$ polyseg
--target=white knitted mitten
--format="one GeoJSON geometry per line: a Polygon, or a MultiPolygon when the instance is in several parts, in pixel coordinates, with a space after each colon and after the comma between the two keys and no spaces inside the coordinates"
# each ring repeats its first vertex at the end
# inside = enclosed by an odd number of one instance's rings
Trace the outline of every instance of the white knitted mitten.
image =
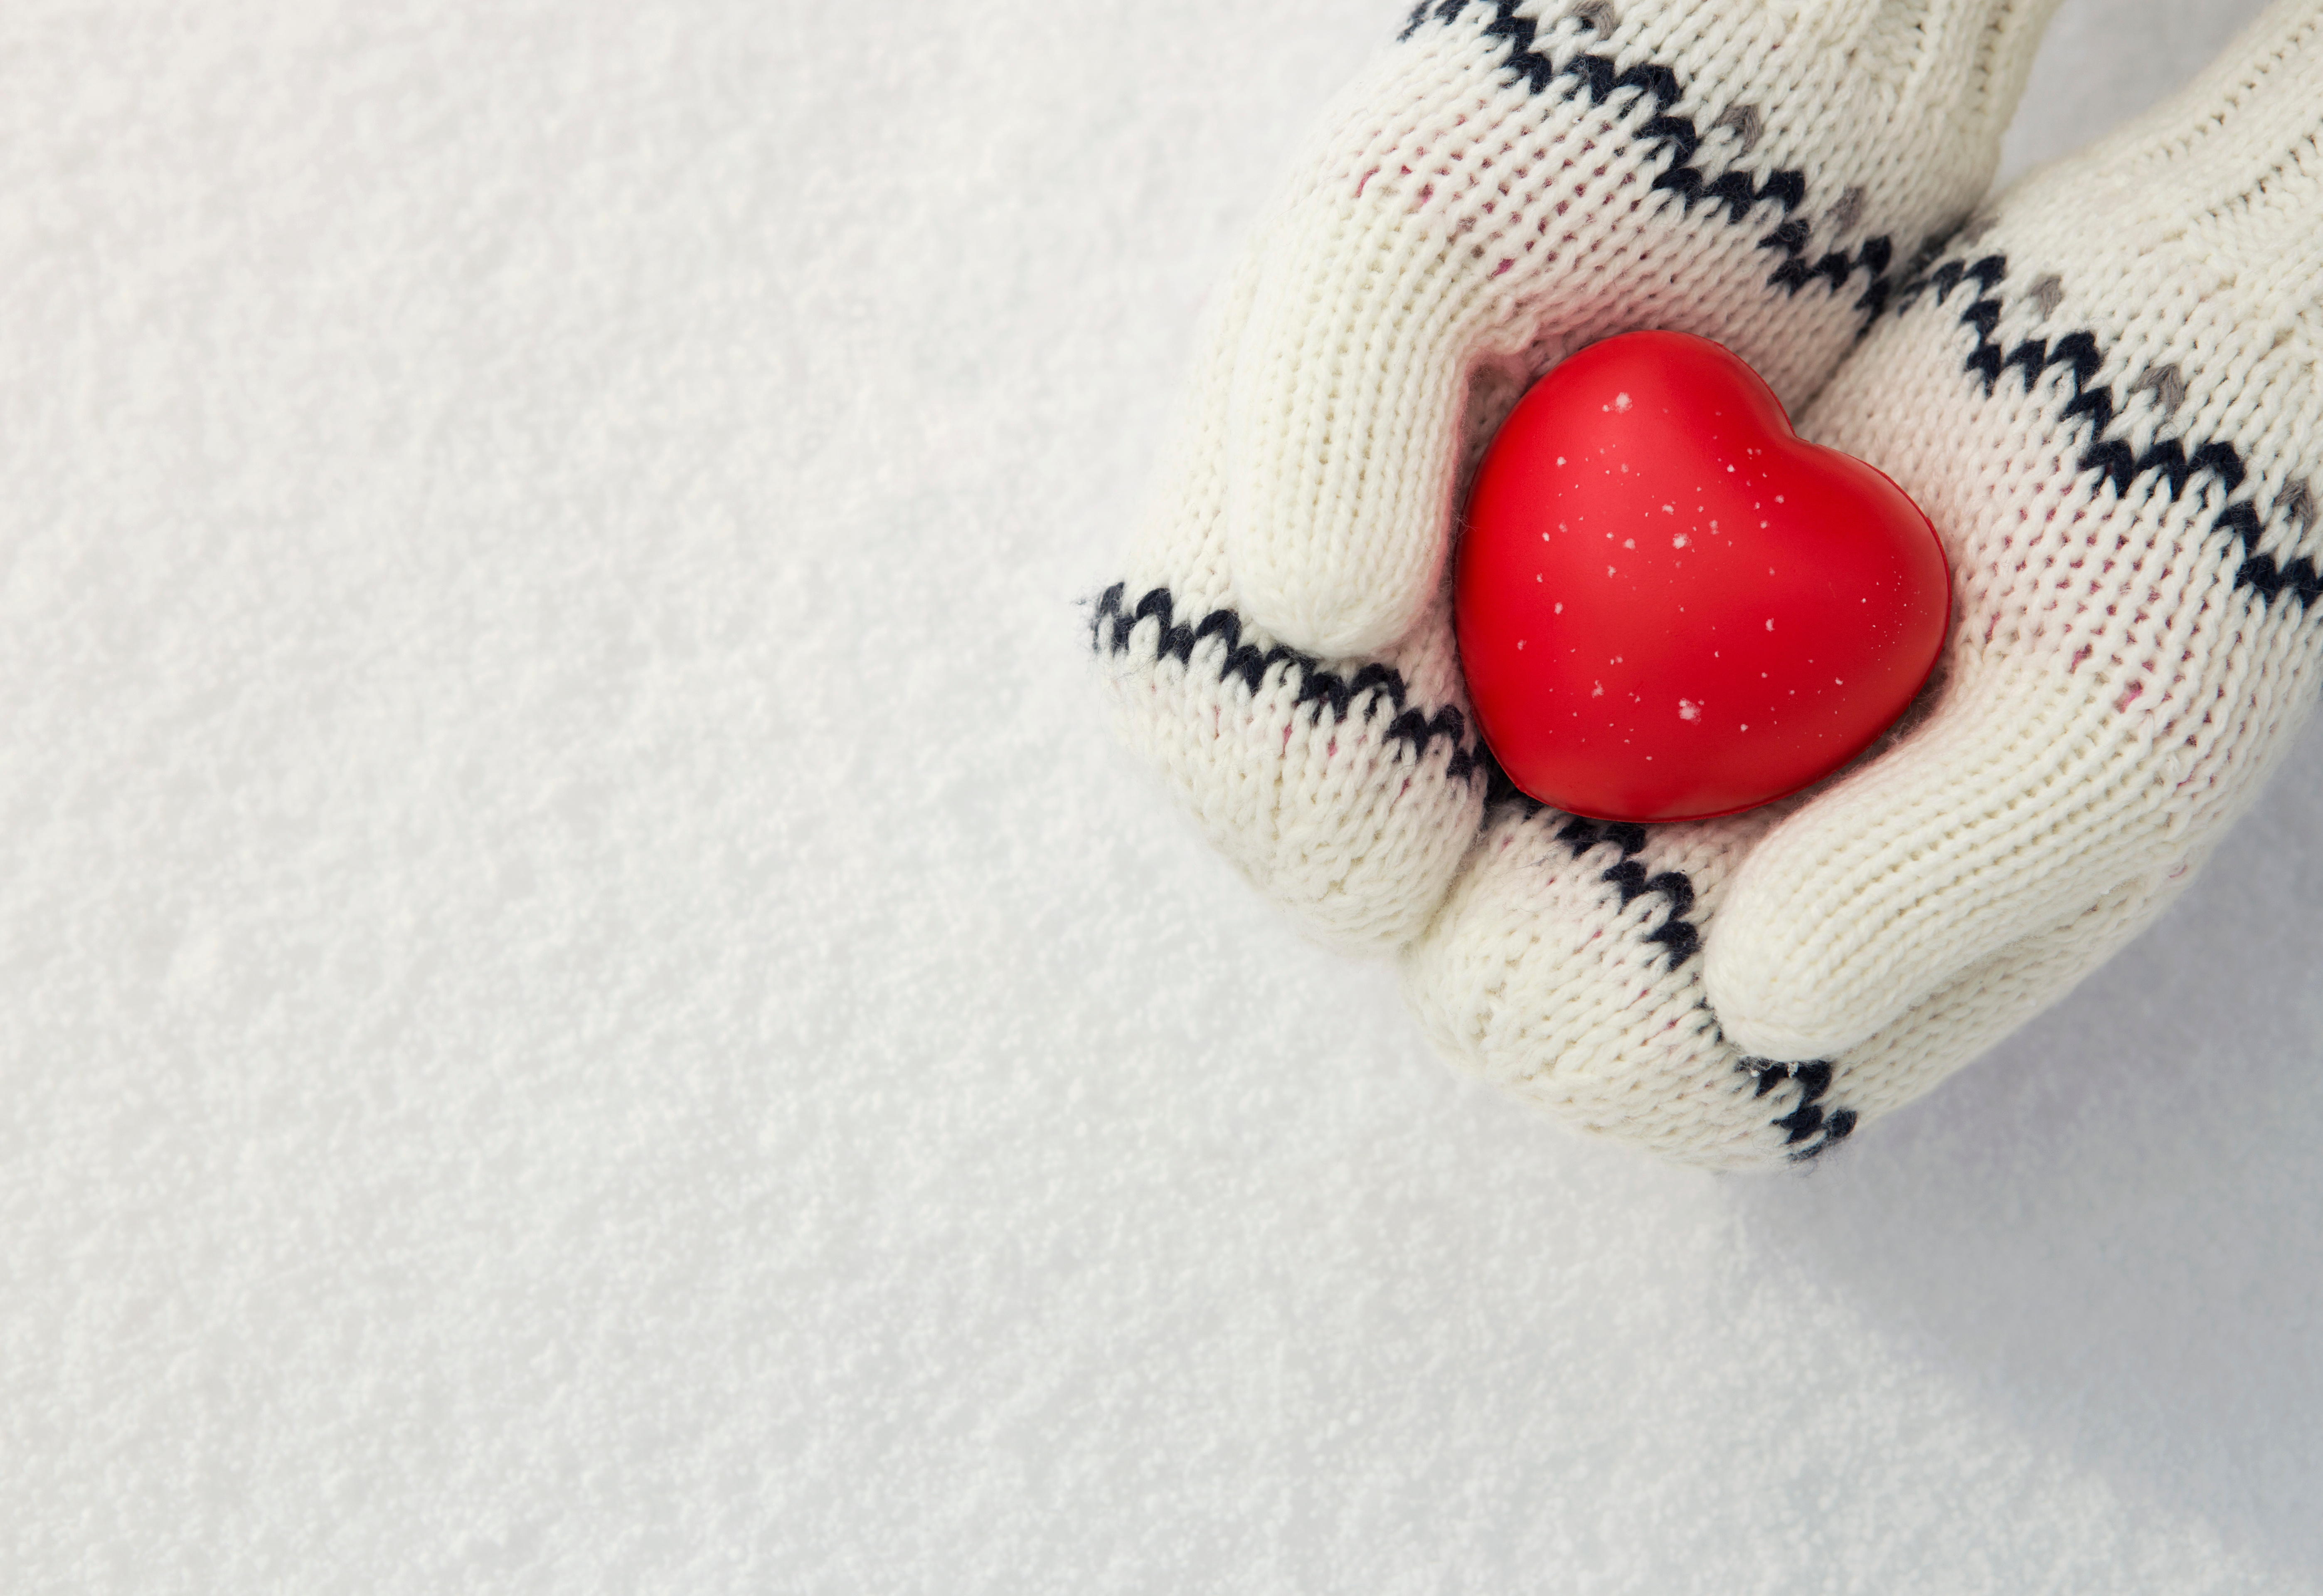
{"type": "Polygon", "coordinates": [[[1696,1162],[1741,1167],[1816,1154],[1871,1116],[1911,1100],[2067,990],[2158,914],[2253,798],[2314,700],[2323,631],[2314,473],[2323,449],[2323,0],[2282,0],[2181,96],[2086,155],[2032,176],[1966,228],[1911,282],[1804,419],[1802,433],[1873,462],[1914,495],[1942,533],[1955,578],[1954,635],[1914,724],[1819,793],[1730,821],[1648,829],[1594,826],[1518,804],[1503,808],[1405,968],[1416,1010],[1446,1055],[1574,1122],[1696,1162]]]}
{"type": "Polygon", "coordinates": [[[1529,382],[1572,349],[1621,330],[1661,326],[1712,336],[1738,351],[1794,406],[1821,385],[1905,272],[1912,245],[1956,225],[1983,189],[2051,0],[1427,0],[1399,41],[1333,111],[1213,310],[1159,491],[1092,623],[1116,725],[1230,858],[1314,937],[1352,949],[1388,949],[1415,935],[1439,901],[1482,817],[1489,767],[1473,738],[1455,654],[1445,564],[1456,496],[1482,444],[1529,382]]]}

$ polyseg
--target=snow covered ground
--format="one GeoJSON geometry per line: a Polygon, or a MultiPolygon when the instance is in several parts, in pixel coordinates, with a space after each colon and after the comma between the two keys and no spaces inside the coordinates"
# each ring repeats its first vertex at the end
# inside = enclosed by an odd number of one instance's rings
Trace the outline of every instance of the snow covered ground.
{"type": "MultiPolygon", "coordinates": [[[[2323,738],[2312,738],[2186,901],[2061,1009],[1803,1179],[1722,1179],[1655,1167],[1543,1128],[1427,1057],[1382,968],[1345,964],[1293,940],[1104,738],[1074,601],[1106,581],[1207,291],[1315,110],[1400,22],[1400,0],[993,0],[972,5],[303,5],[97,7],[36,0],[0,15],[0,1578],[10,1591],[2291,1591],[2323,1589],[2323,738]]],[[[2011,170],[2072,147],[2195,70],[2251,5],[2069,0],[2008,147],[2011,170]]]]}

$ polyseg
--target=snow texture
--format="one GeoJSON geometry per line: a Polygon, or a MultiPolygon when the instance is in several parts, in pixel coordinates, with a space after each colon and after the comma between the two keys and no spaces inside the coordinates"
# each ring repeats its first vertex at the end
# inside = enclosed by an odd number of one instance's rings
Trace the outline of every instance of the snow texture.
{"type": "MultiPolygon", "coordinates": [[[[110,7],[19,0],[0,36],[0,1571],[10,1592],[2285,1591],[2323,1589],[2323,741],[2311,737],[2187,901],[2060,1010],[1806,1179],[1723,1179],[1663,1169],[1547,1130],[1428,1061],[1383,967],[1343,963],[1289,937],[1102,733],[1076,602],[1108,579],[1204,295],[1319,105],[1401,19],[1396,0],[996,0],[979,5],[214,5],[110,7]]],[[[2072,0],[2041,58],[2010,163],[2065,151],[2192,72],[2250,5],[2072,0]]]]}

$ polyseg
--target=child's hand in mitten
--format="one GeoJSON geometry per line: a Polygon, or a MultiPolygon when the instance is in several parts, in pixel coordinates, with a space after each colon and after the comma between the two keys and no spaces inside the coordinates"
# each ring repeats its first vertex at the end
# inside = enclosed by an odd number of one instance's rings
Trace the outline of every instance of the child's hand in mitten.
{"type": "Polygon", "coordinates": [[[1416,934],[1439,903],[1483,814],[1486,766],[1467,722],[1443,580],[1456,492],[1480,445],[1531,380],[1581,344],[1639,326],[1692,331],[1728,344],[1794,406],[1823,382],[1927,238],[1953,227],[1982,191],[2051,0],[1786,0],[1711,8],[1674,0],[1588,0],[1557,14],[1511,0],[1428,0],[1398,44],[1340,101],[1214,308],[1158,496],[1093,621],[1116,723],[1230,858],[1313,935],[1348,949],[1391,949],[1416,934]]]}
{"type": "Polygon", "coordinates": [[[1728,821],[1648,829],[1596,827],[1514,805],[1496,813],[1439,915],[1406,956],[1409,995],[1443,1051],[1572,1121],[1698,1162],[1744,1166],[1819,1151],[1863,1120],[1916,1096],[2070,987],[2160,913],[2254,796],[2313,702],[2323,641],[2315,478],[2323,448],[2323,0],[2282,0],[2183,95],[2115,139],[2015,187],[1916,278],[1803,418],[1802,433],[1872,462],[1913,494],[1942,534],[1956,585],[1952,636],[1920,720],[1891,747],[1816,795],[1728,821]]]}

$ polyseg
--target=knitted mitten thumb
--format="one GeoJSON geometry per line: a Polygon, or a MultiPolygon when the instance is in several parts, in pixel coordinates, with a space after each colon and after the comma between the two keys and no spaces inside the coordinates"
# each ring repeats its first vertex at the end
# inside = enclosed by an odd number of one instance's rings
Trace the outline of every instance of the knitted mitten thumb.
{"type": "Polygon", "coordinates": [[[1479,822],[1488,767],[1468,726],[1443,578],[1457,497],[1478,448],[1527,384],[1574,348],[1639,326],[1688,330],[1729,344],[1795,406],[1823,382],[1900,279],[1916,242],[1955,226],[1982,191],[2052,0],[1589,0],[1558,12],[1516,0],[1426,0],[1398,42],[1329,114],[1212,314],[1159,492],[1093,622],[1116,726],[1230,858],[1318,939],[1356,950],[1394,948],[1415,935],[1438,903],[1479,822]]]}
{"type": "Polygon", "coordinates": [[[2254,796],[2312,705],[2323,639],[2318,622],[2315,482],[2323,446],[2323,0],[2282,0],[2204,78],[2158,115],[2088,155],[2028,180],[1960,242],[1817,402],[1803,430],[1889,471],[1942,527],[1956,578],[1956,620],[1941,699],[1918,733],[1778,826],[1743,864],[1706,948],[1707,991],[1728,1036],[1770,1059],[1828,1058],[1890,1024],[1917,1002],[2018,943],[2072,931],[2117,943],[2125,929],[2092,909],[2127,895],[2156,913],[2254,796]]]}

